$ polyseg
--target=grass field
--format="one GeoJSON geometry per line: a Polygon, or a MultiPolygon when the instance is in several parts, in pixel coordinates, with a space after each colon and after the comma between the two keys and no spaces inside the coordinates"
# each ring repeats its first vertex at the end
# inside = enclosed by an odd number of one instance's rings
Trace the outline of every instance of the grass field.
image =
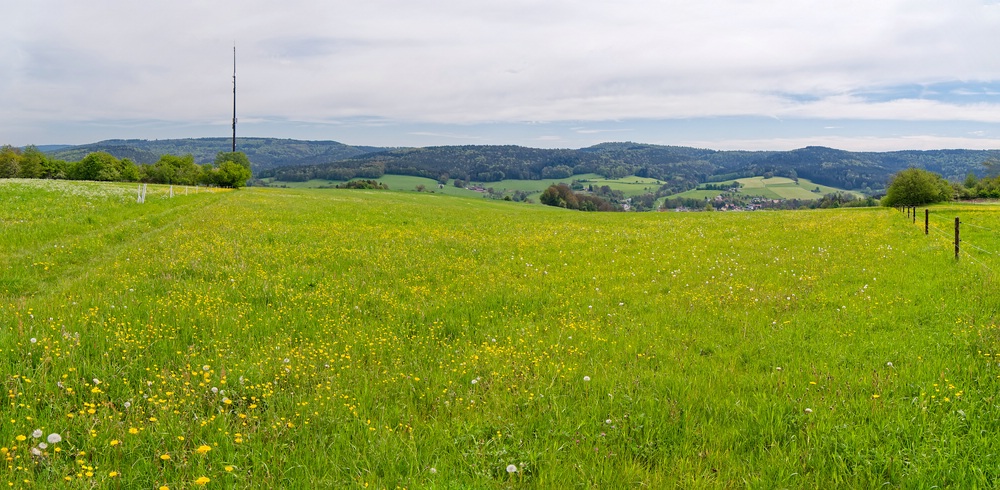
{"type": "MultiPolygon", "coordinates": [[[[761,176],[756,177],[736,179],[742,186],[739,193],[749,196],[756,196],[771,199],[784,199],[817,200],[822,198],[826,194],[838,192],[851,192],[835,188],[816,184],[806,179],[799,178],[797,183],[791,179],[780,177],[775,177],[766,179],[761,176]],[[819,187],[820,192],[813,192],[819,187]]],[[[695,199],[712,198],[719,195],[724,191],[702,190],[695,189],[674,195],[669,197],[697,198],[695,199]]],[[[859,197],[863,197],[859,194],[853,193],[859,197]]],[[[722,182],[715,182],[714,185],[722,182]]]]}
{"type": "Polygon", "coordinates": [[[1000,251],[998,206],[935,207],[931,235],[893,209],[862,209],[753,213],[582,213],[541,206],[393,191],[259,189],[182,195],[151,187],[146,204],[135,204],[134,187],[111,184],[0,180],[0,371],[6,392],[0,425],[0,483],[33,488],[619,488],[774,488],[993,487],[1000,481],[1000,360],[996,258],[977,250],[955,262],[946,230],[956,215],[968,221],[968,245],[1000,251]]]}
{"type": "MultiPolygon", "coordinates": [[[[657,180],[632,176],[609,180],[597,174],[579,174],[564,179],[530,180],[507,179],[502,181],[481,183],[475,182],[469,183],[509,193],[516,191],[526,191],[537,201],[537,195],[553,184],[564,183],[568,184],[574,180],[586,181],[584,185],[592,185],[596,187],[607,185],[613,189],[622,191],[626,198],[656,191],[660,186],[657,180]]],[[[454,179],[440,189],[437,181],[429,178],[397,175],[385,175],[377,180],[386,184],[393,190],[415,191],[418,185],[423,185],[427,190],[442,194],[466,197],[482,197],[483,193],[454,187],[454,179]]],[[[335,185],[340,182],[322,180],[312,180],[304,182],[273,182],[273,185],[299,189],[324,187],[335,185]]]]}

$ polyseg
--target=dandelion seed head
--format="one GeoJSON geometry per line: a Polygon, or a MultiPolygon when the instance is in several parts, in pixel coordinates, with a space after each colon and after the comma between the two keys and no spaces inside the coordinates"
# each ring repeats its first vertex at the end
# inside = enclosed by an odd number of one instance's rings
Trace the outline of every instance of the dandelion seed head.
{"type": "Polygon", "coordinates": [[[37,342],[37,339],[33,337],[29,339],[32,344],[33,342],[33,344],[37,342]]]}
{"type": "Polygon", "coordinates": [[[588,382],[592,379],[588,376],[584,376],[583,379],[583,381],[588,382]]]}
{"type": "Polygon", "coordinates": [[[517,466],[513,464],[511,464],[506,467],[506,471],[511,474],[516,473],[517,471],[517,466]]]}
{"type": "Polygon", "coordinates": [[[60,434],[56,433],[52,433],[47,436],[47,440],[49,444],[54,444],[58,443],[62,441],[62,438],[60,434]]]}
{"type": "Polygon", "coordinates": [[[43,435],[43,431],[39,429],[37,429],[32,432],[32,437],[35,438],[39,438],[43,435]]]}

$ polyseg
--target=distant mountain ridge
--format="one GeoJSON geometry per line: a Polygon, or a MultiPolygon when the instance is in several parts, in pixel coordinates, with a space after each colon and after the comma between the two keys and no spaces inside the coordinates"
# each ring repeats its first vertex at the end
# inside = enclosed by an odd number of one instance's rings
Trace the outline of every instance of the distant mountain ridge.
{"type": "MultiPolygon", "coordinates": [[[[192,154],[198,164],[213,162],[217,153],[231,151],[232,139],[222,137],[216,138],[164,139],[165,140],[117,139],[83,145],[63,147],[52,151],[40,148],[53,158],[77,162],[91,152],[105,151],[119,158],[129,158],[139,164],[153,164],[164,154],[180,156],[192,154]]],[[[237,150],[245,153],[253,164],[255,172],[283,166],[327,163],[381,150],[381,148],[364,146],[352,146],[334,141],[315,141],[269,138],[237,138],[237,150]]]]}
{"type": "MultiPolygon", "coordinates": [[[[256,176],[288,181],[303,181],[317,178],[339,180],[355,177],[377,178],[385,173],[484,182],[513,179],[569,178],[576,174],[597,173],[612,178],[634,175],[659,179],[671,188],[681,192],[702,182],[769,174],[790,177],[803,177],[820,184],[847,189],[879,191],[894,173],[911,166],[936,172],[951,180],[961,180],[970,172],[982,177],[986,170],[982,162],[1000,158],[999,150],[915,150],[884,152],[855,152],[815,146],[788,151],[728,151],[626,142],[610,142],[579,149],[541,149],[510,145],[442,146],[418,148],[390,148],[348,145],[334,141],[311,141],[270,138],[237,138],[237,149],[246,153],[253,165],[256,176]]],[[[119,158],[129,157],[138,163],[154,163],[163,154],[181,155],[192,154],[198,163],[211,162],[219,151],[230,151],[231,140],[226,137],[164,140],[109,140],[87,145],[67,147],[47,152],[53,158],[75,161],[94,151],[106,151],[119,158]]]]}

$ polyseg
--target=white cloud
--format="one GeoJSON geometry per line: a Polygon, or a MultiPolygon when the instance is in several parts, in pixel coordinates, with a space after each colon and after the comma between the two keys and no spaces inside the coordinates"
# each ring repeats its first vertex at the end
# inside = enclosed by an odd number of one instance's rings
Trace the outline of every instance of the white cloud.
{"type": "Polygon", "coordinates": [[[686,140],[677,144],[687,146],[725,150],[767,150],[774,151],[798,149],[808,146],[822,146],[850,151],[865,151],[876,152],[910,150],[965,149],[979,149],[984,150],[1000,148],[1000,138],[977,138],[925,135],[855,137],[820,136],[811,137],[791,138],[735,139],[686,140]]]}
{"type": "Polygon", "coordinates": [[[903,85],[956,81],[1000,81],[1000,69],[990,48],[1000,25],[1000,5],[972,0],[933,2],[902,0],[821,2],[808,0],[641,0],[605,1],[453,0],[285,1],[155,2],[42,0],[5,6],[5,16],[13,27],[0,33],[0,123],[3,134],[31,126],[35,140],[60,141],[62,136],[45,132],[47,125],[69,121],[150,120],[210,124],[225,120],[231,109],[231,48],[235,40],[239,57],[240,119],[245,124],[257,120],[328,124],[347,118],[369,117],[377,120],[458,124],[528,121],[593,121],[744,116],[791,118],[968,121],[998,122],[998,103],[982,99],[996,96],[981,90],[975,103],[899,99],[875,102],[853,94],[903,85]]]}

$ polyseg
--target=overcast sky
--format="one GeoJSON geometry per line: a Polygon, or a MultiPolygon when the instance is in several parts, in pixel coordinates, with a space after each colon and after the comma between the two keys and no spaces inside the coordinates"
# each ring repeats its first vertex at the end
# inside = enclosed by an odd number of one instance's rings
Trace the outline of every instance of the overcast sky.
{"type": "Polygon", "coordinates": [[[2,0],[4,22],[0,34],[0,144],[79,144],[114,138],[159,138],[231,136],[233,44],[237,45],[239,135],[332,140],[355,145],[394,146],[493,144],[578,148],[606,141],[629,141],[726,149],[790,149],[816,144],[851,150],[962,148],[1000,148],[1000,4],[995,0],[617,0],[344,0],[222,1],[2,0]]]}

